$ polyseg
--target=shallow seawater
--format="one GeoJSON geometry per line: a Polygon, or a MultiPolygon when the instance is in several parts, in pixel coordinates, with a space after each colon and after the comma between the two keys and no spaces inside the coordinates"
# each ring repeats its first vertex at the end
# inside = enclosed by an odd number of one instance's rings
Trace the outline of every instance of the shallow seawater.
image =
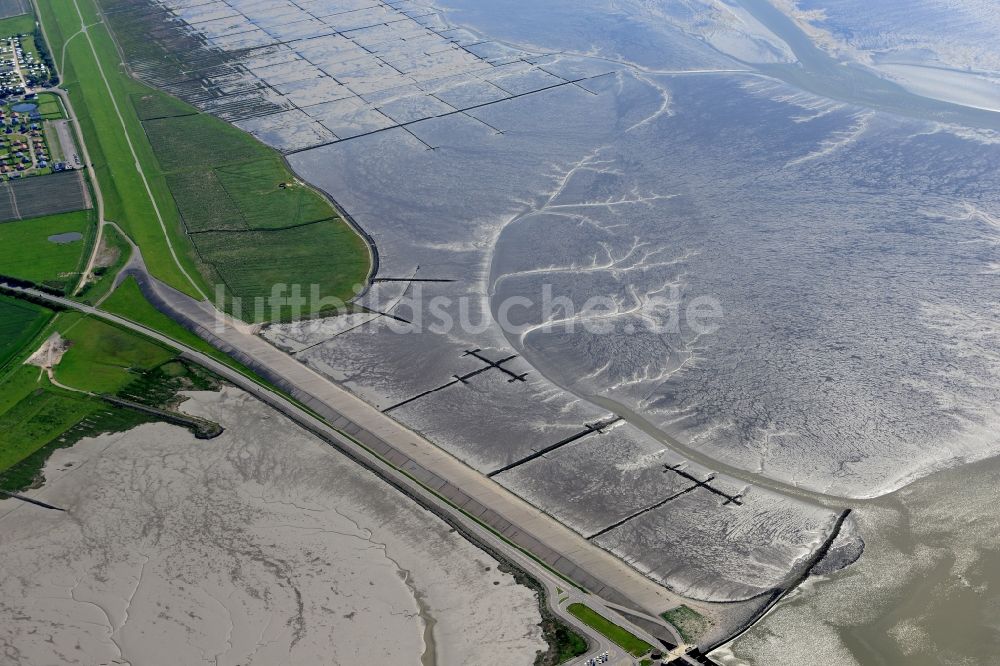
{"type": "Polygon", "coordinates": [[[996,459],[940,473],[922,480],[871,505],[858,507],[854,513],[867,543],[864,557],[853,567],[803,587],[729,647],[723,664],[799,664],[815,655],[818,645],[828,666],[853,666],[857,664],[995,664],[1000,651],[1000,547],[996,539],[1000,524],[995,508],[1000,500],[1000,461],[996,459]]]}

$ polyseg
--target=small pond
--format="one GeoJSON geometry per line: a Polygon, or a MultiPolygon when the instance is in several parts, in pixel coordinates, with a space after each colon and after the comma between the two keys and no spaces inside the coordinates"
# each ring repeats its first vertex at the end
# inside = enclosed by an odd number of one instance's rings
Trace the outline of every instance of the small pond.
{"type": "Polygon", "coordinates": [[[81,240],[84,236],[78,232],[66,232],[64,233],[56,234],[48,237],[48,241],[58,244],[66,244],[75,242],[81,240]]]}

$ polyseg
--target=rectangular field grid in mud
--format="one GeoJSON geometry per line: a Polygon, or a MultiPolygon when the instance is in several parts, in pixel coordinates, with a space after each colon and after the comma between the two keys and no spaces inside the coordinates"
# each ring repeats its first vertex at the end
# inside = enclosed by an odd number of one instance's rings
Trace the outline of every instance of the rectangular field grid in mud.
{"type": "Polygon", "coordinates": [[[582,82],[608,72],[559,73],[558,58],[482,40],[471,32],[449,28],[435,10],[409,2],[389,4],[380,0],[328,0],[282,5],[280,11],[263,8],[257,3],[229,2],[190,3],[184,0],[100,0],[134,70],[141,78],[192,104],[238,126],[285,153],[293,153],[442,116],[462,114],[480,123],[470,112],[483,106],[582,82]]]}

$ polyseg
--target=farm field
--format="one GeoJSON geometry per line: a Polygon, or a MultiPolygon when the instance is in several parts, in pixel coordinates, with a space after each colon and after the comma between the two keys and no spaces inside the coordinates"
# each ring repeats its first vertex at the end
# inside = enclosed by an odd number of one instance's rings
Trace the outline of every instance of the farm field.
{"type": "Polygon", "coordinates": [[[89,198],[81,171],[66,171],[39,177],[33,177],[0,182],[0,221],[30,218],[82,210],[89,208],[89,198]]]}
{"type": "Polygon", "coordinates": [[[0,274],[26,280],[64,291],[74,284],[86,259],[86,251],[89,247],[94,230],[94,211],[87,210],[16,221],[0,223],[0,274]],[[80,239],[55,242],[49,238],[67,233],[80,234],[80,239]]]}
{"type": "Polygon", "coordinates": [[[33,304],[0,295],[0,373],[20,350],[38,334],[49,320],[52,314],[49,310],[33,304]]]}

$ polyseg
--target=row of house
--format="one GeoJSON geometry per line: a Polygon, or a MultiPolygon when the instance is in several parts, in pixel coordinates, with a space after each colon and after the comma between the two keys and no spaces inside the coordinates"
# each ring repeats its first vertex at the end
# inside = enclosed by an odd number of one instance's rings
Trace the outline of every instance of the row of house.
{"type": "Polygon", "coordinates": [[[12,112],[8,118],[6,111],[0,110],[0,125],[3,129],[3,133],[0,137],[0,174],[11,175],[48,168],[50,164],[50,155],[43,133],[41,123],[29,123],[25,121],[27,114],[12,112]]]}

